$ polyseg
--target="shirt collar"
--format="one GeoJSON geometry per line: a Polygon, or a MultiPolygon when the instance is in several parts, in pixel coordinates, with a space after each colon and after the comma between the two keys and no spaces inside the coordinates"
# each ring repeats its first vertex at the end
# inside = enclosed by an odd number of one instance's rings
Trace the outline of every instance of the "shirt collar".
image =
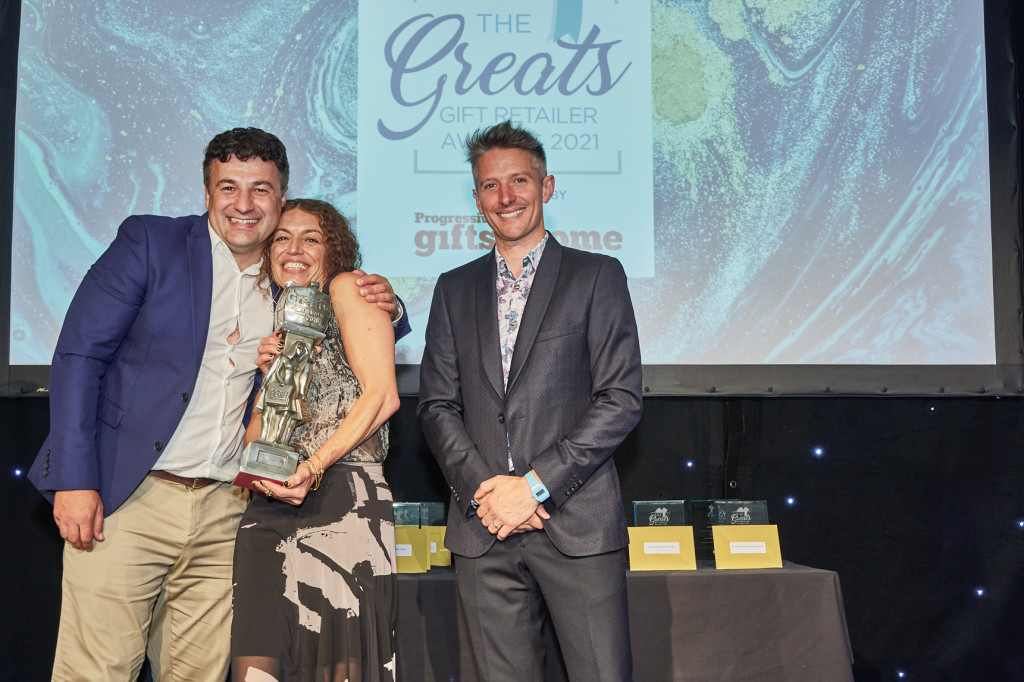
{"type": "MultiPolygon", "coordinates": [[[[523,259],[523,270],[526,271],[528,262],[535,269],[537,268],[550,234],[545,231],[544,237],[523,259]]],[[[499,273],[506,272],[510,275],[510,271],[507,262],[497,249],[495,249],[499,273]]]]}
{"type": "MultiPolygon", "coordinates": [[[[237,271],[237,262],[229,248],[212,226],[208,219],[208,227],[211,243],[211,254],[216,264],[218,258],[223,259],[229,259],[237,271]]],[[[261,263],[261,260],[239,272],[241,275],[252,276],[258,275],[261,263]]]]}

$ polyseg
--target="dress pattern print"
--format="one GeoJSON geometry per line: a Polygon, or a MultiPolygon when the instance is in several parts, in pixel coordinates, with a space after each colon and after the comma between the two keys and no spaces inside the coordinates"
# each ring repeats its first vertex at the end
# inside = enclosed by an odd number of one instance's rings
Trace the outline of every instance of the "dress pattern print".
{"type": "MultiPolygon", "coordinates": [[[[255,494],[242,520],[236,540],[234,610],[232,633],[233,672],[237,681],[260,682],[267,680],[395,680],[395,665],[393,624],[396,609],[395,538],[391,492],[381,472],[388,445],[388,430],[387,424],[325,472],[319,489],[310,493],[298,508],[255,494]]],[[[296,428],[290,443],[305,459],[318,450],[335,431],[362,392],[347,360],[336,320],[333,314],[306,394],[311,421],[296,428]]]]}

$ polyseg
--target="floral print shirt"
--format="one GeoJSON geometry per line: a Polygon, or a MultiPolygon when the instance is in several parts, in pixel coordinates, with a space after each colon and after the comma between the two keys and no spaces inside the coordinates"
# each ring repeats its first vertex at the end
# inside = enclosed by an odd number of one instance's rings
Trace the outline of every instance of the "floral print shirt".
{"type": "MultiPolygon", "coordinates": [[[[497,261],[497,278],[496,282],[498,327],[501,352],[504,384],[507,389],[507,384],[511,362],[522,316],[537,268],[549,236],[546,232],[544,237],[538,245],[523,258],[521,275],[517,278],[513,277],[508,264],[499,252],[495,250],[497,261]]],[[[510,447],[508,457],[509,472],[514,472],[514,467],[510,447]]]]}
{"type": "Polygon", "coordinates": [[[513,277],[508,264],[498,251],[495,251],[497,260],[497,309],[499,336],[502,357],[503,377],[506,388],[512,358],[522,316],[539,262],[549,235],[546,232],[544,237],[538,245],[523,258],[521,275],[517,278],[513,277]]]}

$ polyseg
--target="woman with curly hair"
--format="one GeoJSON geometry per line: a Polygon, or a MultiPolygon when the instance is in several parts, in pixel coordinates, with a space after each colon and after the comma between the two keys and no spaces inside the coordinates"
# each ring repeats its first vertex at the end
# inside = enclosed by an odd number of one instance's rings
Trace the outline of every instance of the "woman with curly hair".
{"type": "MultiPolygon", "coordinates": [[[[309,420],[295,428],[289,443],[303,458],[296,472],[283,482],[257,481],[253,487],[257,493],[241,521],[235,548],[232,641],[232,670],[236,682],[275,680],[394,680],[395,548],[392,497],[381,470],[388,447],[387,420],[399,406],[394,367],[394,333],[387,313],[361,301],[352,271],[359,266],[358,244],[344,217],[330,203],[299,198],[286,202],[279,226],[267,243],[262,265],[263,280],[280,288],[290,281],[304,286],[317,281],[330,296],[334,312],[308,385],[306,400],[309,420]]],[[[281,347],[280,332],[263,339],[257,364],[265,374],[281,347]]],[[[254,415],[246,433],[246,443],[260,437],[261,415],[254,415]]]]}

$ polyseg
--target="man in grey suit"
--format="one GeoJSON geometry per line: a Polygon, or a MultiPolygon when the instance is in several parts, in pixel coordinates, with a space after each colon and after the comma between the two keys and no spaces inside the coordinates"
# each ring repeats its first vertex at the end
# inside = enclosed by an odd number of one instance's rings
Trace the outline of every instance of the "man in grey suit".
{"type": "Polygon", "coordinates": [[[532,134],[507,122],[475,132],[467,141],[477,207],[493,231],[496,248],[478,259],[440,276],[434,292],[421,368],[418,415],[426,438],[452,490],[445,545],[455,554],[457,582],[478,670],[484,680],[542,680],[545,667],[544,632],[552,624],[571,680],[629,680],[631,675],[625,571],[626,524],[613,451],[636,425],[641,415],[641,363],[637,330],[623,267],[613,258],[562,247],[544,228],[543,207],[554,191],[554,176],[547,175],[544,148],[532,134]]]}

